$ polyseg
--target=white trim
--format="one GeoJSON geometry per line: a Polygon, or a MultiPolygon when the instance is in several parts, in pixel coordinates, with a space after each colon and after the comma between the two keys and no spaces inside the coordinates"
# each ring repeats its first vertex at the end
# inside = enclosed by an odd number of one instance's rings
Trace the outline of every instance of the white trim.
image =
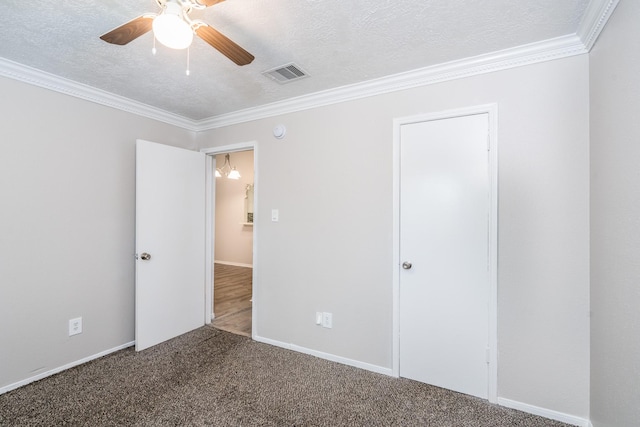
{"type": "Polygon", "coordinates": [[[209,261],[215,258],[215,228],[214,224],[215,212],[215,196],[214,173],[216,166],[216,161],[215,156],[207,156],[205,158],[206,169],[205,174],[205,267],[205,324],[210,324],[215,317],[213,302],[214,264],[209,261]]]}
{"type": "Polygon", "coordinates": [[[497,338],[497,268],[498,250],[497,245],[498,209],[498,140],[497,123],[498,109],[497,104],[482,105],[394,119],[393,126],[393,209],[392,286],[392,303],[393,307],[392,326],[393,330],[392,357],[392,375],[398,377],[400,373],[400,326],[399,322],[400,312],[399,290],[400,278],[400,130],[401,125],[477,114],[487,113],[489,118],[489,131],[490,145],[489,158],[490,188],[489,259],[489,270],[490,290],[488,327],[489,331],[488,342],[489,349],[488,398],[489,402],[496,403],[497,399],[497,383],[498,361],[497,338]]]}
{"type": "Polygon", "coordinates": [[[214,156],[218,154],[225,153],[234,153],[232,152],[255,150],[257,145],[255,141],[251,141],[249,142],[244,142],[227,145],[223,146],[218,146],[199,149],[201,150],[199,151],[205,154],[214,156]]]}
{"type": "MultiPolygon", "coordinates": [[[[385,375],[397,377],[394,373],[395,370],[339,356],[288,343],[255,335],[252,337],[255,341],[294,351],[313,356],[323,359],[374,372],[385,375]]],[[[531,405],[499,397],[493,403],[497,403],[498,405],[554,420],[581,427],[593,427],[589,420],[560,412],[531,405]]]]}
{"type": "Polygon", "coordinates": [[[234,262],[222,261],[218,260],[214,260],[214,263],[225,265],[235,266],[242,267],[253,268],[253,264],[242,263],[234,262]]]}
{"type": "Polygon", "coordinates": [[[400,162],[400,125],[394,122],[393,126],[392,163],[392,233],[392,373],[394,377],[400,377],[400,343],[399,339],[400,321],[399,300],[400,302],[400,268],[400,233],[400,172],[399,168],[400,162]]]}
{"type": "Polygon", "coordinates": [[[588,52],[591,50],[599,36],[618,4],[619,0],[590,0],[587,6],[587,8],[576,32],[588,52]]]}
{"type": "MultiPolygon", "coordinates": [[[[215,163],[215,154],[253,150],[254,170],[254,218],[259,218],[259,189],[258,180],[259,176],[258,165],[258,145],[256,141],[251,141],[222,146],[210,147],[199,150],[214,160],[208,162],[207,178],[209,183],[206,196],[206,205],[208,209],[206,222],[209,228],[206,238],[207,242],[205,250],[207,278],[207,284],[205,292],[206,297],[213,301],[214,267],[214,263],[219,261],[214,260],[215,219],[214,198],[213,174],[215,163]]],[[[241,266],[252,267],[252,338],[256,336],[258,331],[258,314],[259,302],[257,290],[258,283],[257,266],[258,255],[257,248],[259,227],[254,226],[253,230],[253,265],[242,264],[241,266]]],[[[213,310],[213,305],[212,303],[207,307],[209,311],[204,314],[212,320],[215,316],[213,310]]]]}
{"type": "Polygon", "coordinates": [[[591,422],[587,419],[540,407],[504,398],[500,397],[496,400],[498,405],[532,414],[535,415],[577,426],[584,427],[592,427],[591,422]]]}
{"type": "Polygon", "coordinates": [[[198,130],[197,122],[192,120],[140,102],[136,101],[99,89],[67,79],[21,64],[0,57],[0,76],[14,79],[26,83],[103,105],[186,129],[194,132],[198,130]]]}
{"type": "Polygon", "coordinates": [[[591,49],[620,0],[590,0],[576,34],[569,35],[428,67],[285,100],[216,116],[201,120],[194,120],[64,78],[0,57],[0,76],[6,77],[69,95],[197,132],[308,109],[457,79],[588,53],[591,49]]]}
{"type": "Polygon", "coordinates": [[[577,36],[571,35],[504,50],[397,74],[338,88],[302,96],[274,103],[217,116],[199,122],[199,130],[207,130],[274,116],[392,92],[483,74],[586,53],[584,46],[577,36]]]}
{"type": "Polygon", "coordinates": [[[490,260],[489,265],[490,289],[489,312],[489,347],[490,351],[489,360],[489,385],[488,400],[492,403],[496,403],[498,394],[497,384],[498,374],[498,255],[498,220],[499,190],[498,177],[499,171],[498,142],[498,104],[487,105],[489,116],[489,137],[490,149],[489,153],[490,195],[489,244],[490,260]]]}
{"type": "Polygon", "coordinates": [[[388,368],[383,367],[356,360],[343,357],[328,353],[323,352],[300,346],[254,335],[253,339],[259,342],[275,346],[302,353],[314,356],[323,359],[366,370],[389,376],[392,376],[392,370],[388,368]]]}
{"type": "Polygon", "coordinates": [[[6,386],[0,387],[0,395],[28,384],[58,373],[93,360],[135,345],[135,341],[132,341],[115,347],[64,365],[22,380],[6,386]]]}

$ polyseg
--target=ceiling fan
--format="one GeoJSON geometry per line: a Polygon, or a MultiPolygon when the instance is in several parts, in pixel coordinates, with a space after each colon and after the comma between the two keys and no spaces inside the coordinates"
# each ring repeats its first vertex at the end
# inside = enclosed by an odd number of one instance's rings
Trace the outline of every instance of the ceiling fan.
{"type": "Polygon", "coordinates": [[[104,34],[100,38],[109,43],[120,45],[125,45],[153,29],[155,38],[161,43],[173,49],[185,49],[192,43],[194,33],[202,39],[238,65],[247,65],[253,61],[254,56],[218,31],[203,21],[190,19],[189,14],[193,9],[203,9],[221,2],[225,0],[155,0],[162,11],[158,14],[154,13],[147,13],[132,20],[104,34]]]}

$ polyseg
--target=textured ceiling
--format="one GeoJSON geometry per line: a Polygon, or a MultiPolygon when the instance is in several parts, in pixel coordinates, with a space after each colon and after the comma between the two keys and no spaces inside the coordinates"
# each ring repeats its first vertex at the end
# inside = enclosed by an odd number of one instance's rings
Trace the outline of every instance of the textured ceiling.
{"type": "Polygon", "coordinates": [[[190,119],[197,120],[415,69],[576,33],[589,0],[228,0],[203,11],[194,11],[191,15],[204,20],[257,57],[251,64],[239,67],[197,37],[190,50],[190,76],[185,75],[187,51],[173,51],[158,44],[156,56],[152,56],[153,36],[149,33],[124,46],[110,45],[99,39],[100,35],[146,12],[157,12],[156,0],[69,0],[47,1],[3,0],[0,18],[0,57],[137,101],[190,119]],[[262,75],[264,71],[293,61],[312,76],[282,85],[262,75]]]}

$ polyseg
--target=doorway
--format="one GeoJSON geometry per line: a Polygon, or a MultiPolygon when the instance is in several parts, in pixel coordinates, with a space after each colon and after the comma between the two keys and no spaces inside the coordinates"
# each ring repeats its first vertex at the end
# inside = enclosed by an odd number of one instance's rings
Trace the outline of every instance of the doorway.
{"type": "Polygon", "coordinates": [[[207,154],[207,237],[207,269],[206,310],[209,315],[209,321],[214,327],[236,334],[253,337],[256,330],[256,320],[257,304],[256,291],[255,247],[256,243],[254,218],[257,218],[257,193],[256,189],[257,177],[256,170],[257,154],[254,143],[244,143],[201,150],[207,154]],[[240,176],[236,178],[232,170],[237,171],[240,176]]]}
{"type": "Polygon", "coordinates": [[[213,306],[214,318],[212,322],[214,327],[239,335],[251,336],[252,309],[253,230],[254,196],[253,150],[216,154],[215,193],[214,265],[214,289],[213,306]]]}
{"type": "Polygon", "coordinates": [[[396,120],[394,124],[394,358],[394,374],[490,400],[496,401],[496,265],[497,163],[495,133],[495,105],[396,120]]]}

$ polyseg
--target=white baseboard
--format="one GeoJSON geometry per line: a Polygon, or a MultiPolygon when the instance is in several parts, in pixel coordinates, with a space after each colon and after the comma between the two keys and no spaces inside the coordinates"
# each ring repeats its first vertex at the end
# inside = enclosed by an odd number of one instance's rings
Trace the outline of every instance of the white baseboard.
{"type": "MultiPolygon", "coordinates": [[[[319,351],[296,345],[258,336],[252,336],[253,340],[263,343],[318,357],[327,360],[370,371],[389,376],[393,376],[392,369],[355,360],[319,351]]],[[[497,402],[498,405],[551,419],[580,427],[593,427],[590,420],[548,409],[504,398],[498,397],[497,402]]],[[[129,347],[135,345],[135,341],[132,341],[50,370],[31,377],[0,388],[0,395],[28,384],[90,361],[129,347]]]]}
{"type": "MultiPolygon", "coordinates": [[[[310,355],[324,359],[382,374],[394,377],[392,369],[379,366],[322,352],[304,347],[271,339],[258,336],[252,336],[253,340],[310,355]]],[[[536,406],[499,397],[497,400],[498,405],[554,420],[581,427],[593,427],[590,420],[548,409],[537,407],[536,406]]]]}
{"type": "Polygon", "coordinates": [[[393,376],[391,368],[387,368],[359,361],[338,356],[328,353],[326,353],[300,346],[294,344],[286,343],[258,336],[253,336],[252,339],[256,341],[295,351],[339,363],[386,375],[393,376]]]}
{"type": "Polygon", "coordinates": [[[498,397],[497,402],[498,405],[540,416],[550,419],[581,427],[592,427],[590,420],[563,413],[545,408],[541,408],[536,406],[504,398],[498,397]]]}
{"type": "Polygon", "coordinates": [[[242,263],[230,262],[226,261],[214,260],[214,263],[226,265],[243,267],[252,268],[253,268],[253,265],[251,264],[242,263]]]}
{"type": "Polygon", "coordinates": [[[101,352],[84,358],[67,364],[36,375],[36,376],[31,377],[6,386],[0,387],[0,395],[23,386],[71,368],[120,350],[133,346],[136,341],[132,341],[124,344],[101,352]]]}

